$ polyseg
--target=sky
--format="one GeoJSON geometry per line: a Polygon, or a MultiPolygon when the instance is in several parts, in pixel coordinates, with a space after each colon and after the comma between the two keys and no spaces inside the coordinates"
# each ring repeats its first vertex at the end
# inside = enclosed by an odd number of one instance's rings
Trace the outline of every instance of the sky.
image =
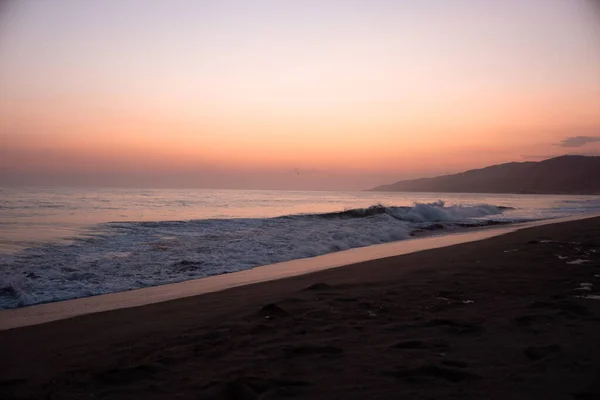
{"type": "Polygon", "coordinates": [[[600,6],[589,0],[148,0],[14,0],[0,3],[0,185],[238,188],[242,189],[359,190],[403,179],[438,175],[510,161],[535,161],[563,154],[600,154],[600,6]]]}

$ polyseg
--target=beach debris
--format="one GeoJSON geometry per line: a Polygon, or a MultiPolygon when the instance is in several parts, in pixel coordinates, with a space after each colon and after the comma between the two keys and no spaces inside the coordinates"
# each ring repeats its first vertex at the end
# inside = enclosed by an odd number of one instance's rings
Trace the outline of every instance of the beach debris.
{"type": "Polygon", "coordinates": [[[597,295],[591,294],[589,295],[579,296],[575,296],[575,298],[585,299],[592,300],[600,300],[600,295],[597,295]]]}
{"type": "Polygon", "coordinates": [[[579,265],[590,261],[588,260],[581,259],[578,259],[574,260],[567,262],[567,264],[574,265],[579,265]]]}
{"type": "Polygon", "coordinates": [[[558,259],[563,260],[567,259],[568,258],[567,256],[557,255],[556,255],[558,259]]]}
{"type": "Polygon", "coordinates": [[[583,282],[579,284],[581,286],[578,288],[574,290],[587,291],[591,291],[593,286],[593,284],[588,282],[583,282]]]}
{"type": "Polygon", "coordinates": [[[449,303],[452,304],[452,303],[457,304],[471,304],[475,302],[473,300],[463,299],[452,299],[442,296],[437,296],[436,298],[441,301],[444,301],[449,303]]]}

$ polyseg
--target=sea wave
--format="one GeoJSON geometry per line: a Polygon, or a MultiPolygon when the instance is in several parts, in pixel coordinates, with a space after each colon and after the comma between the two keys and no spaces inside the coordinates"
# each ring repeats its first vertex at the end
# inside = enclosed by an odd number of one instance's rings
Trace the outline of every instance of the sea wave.
{"type": "Polygon", "coordinates": [[[349,209],[345,211],[321,214],[315,214],[319,217],[330,218],[363,218],[382,214],[386,214],[401,221],[420,222],[458,221],[467,218],[474,218],[500,214],[507,210],[513,209],[512,207],[498,206],[484,204],[472,206],[457,205],[453,206],[446,206],[444,201],[440,200],[433,203],[417,203],[412,206],[387,206],[380,204],[373,205],[367,208],[363,208],[349,209]]]}
{"type": "Polygon", "coordinates": [[[118,222],[98,225],[88,236],[78,238],[69,244],[53,244],[27,249],[15,254],[0,255],[0,308],[11,308],[146,287],[250,269],[257,266],[320,255],[347,249],[402,240],[429,230],[447,230],[505,222],[495,218],[510,208],[486,204],[476,205],[446,205],[442,200],[434,203],[417,203],[410,207],[386,206],[381,204],[331,213],[291,215],[273,218],[209,219],[182,221],[118,222]]]}

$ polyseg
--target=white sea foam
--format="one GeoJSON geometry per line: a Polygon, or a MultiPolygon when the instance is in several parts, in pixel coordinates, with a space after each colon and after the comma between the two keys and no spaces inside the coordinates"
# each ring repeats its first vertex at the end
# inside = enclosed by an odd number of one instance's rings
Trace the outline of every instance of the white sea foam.
{"type": "Polygon", "coordinates": [[[501,214],[505,208],[488,205],[466,206],[446,206],[442,201],[428,204],[416,204],[412,207],[387,207],[378,205],[363,209],[352,209],[337,213],[295,215],[272,218],[212,219],[159,222],[118,222],[98,225],[93,232],[68,244],[52,244],[26,249],[18,253],[0,255],[0,308],[8,308],[127,290],[233,272],[278,262],[314,256],[347,249],[406,239],[415,231],[431,229],[450,230],[460,226],[479,226],[494,222],[493,217],[501,214]]]}

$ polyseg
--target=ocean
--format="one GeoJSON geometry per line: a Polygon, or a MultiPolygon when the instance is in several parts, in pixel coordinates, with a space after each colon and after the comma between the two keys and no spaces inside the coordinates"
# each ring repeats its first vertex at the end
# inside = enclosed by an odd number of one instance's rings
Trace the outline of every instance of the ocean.
{"type": "Polygon", "coordinates": [[[353,192],[276,191],[137,189],[81,189],[1,188],[0,193],[0,308],[9,308],[128,290],[234,272],[268,264],[320,255],[352,248],[409,239],[424,233],[447,234],[461,230],[493,224],[506,224],[600,212],[600,196],[582,196],[353,192]]]}

